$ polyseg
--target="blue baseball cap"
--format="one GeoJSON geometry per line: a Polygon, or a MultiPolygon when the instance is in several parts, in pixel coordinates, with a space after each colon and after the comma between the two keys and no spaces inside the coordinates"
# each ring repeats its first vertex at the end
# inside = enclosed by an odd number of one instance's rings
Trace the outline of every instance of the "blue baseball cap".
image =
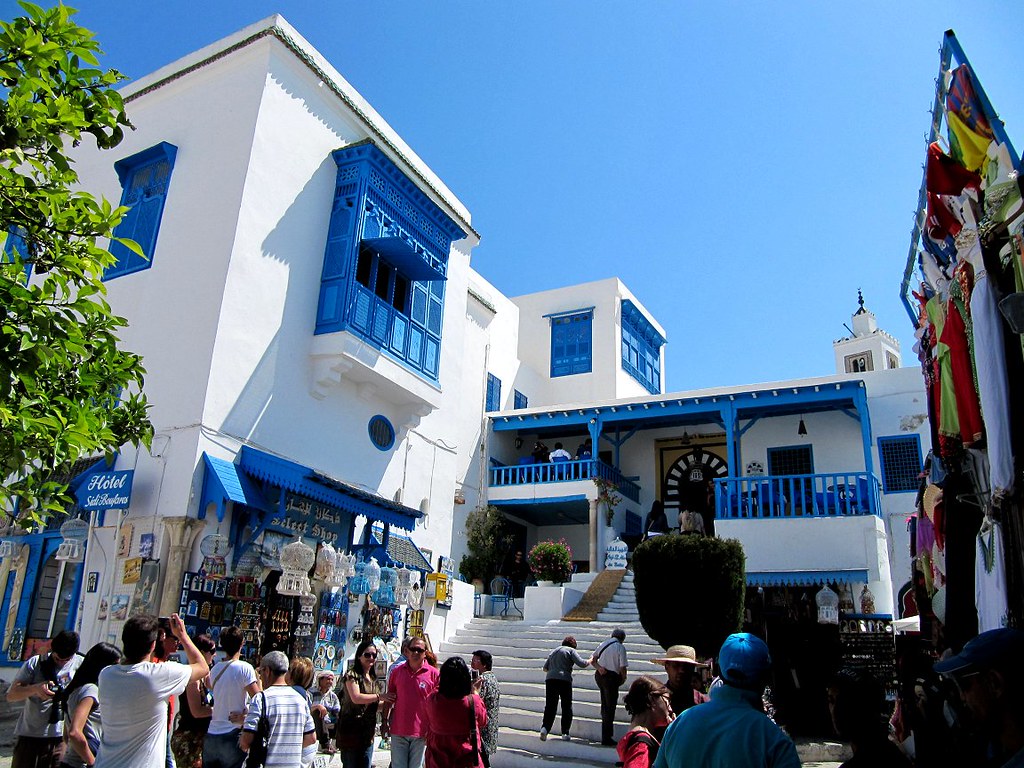
{"type": "Polygon", "coordinates": [[[759,688],[767,677],[771,667],[771,658],[767,645],[757,636],[747,633],[735,633],[726,638],[720,651],[718,661],[723,680],[733,686],[754,689],[759,688]]]}
{"type": "Polygon", "coordinates": [[[977,668],[986,669],[998,666],[1005,662],[1019,664],[1024,654],[1024,632],[1011,628],[1004,627],[981,633],[966,643],[960,653],[934,664],[934,671],[940,674],[950,674],[977,668]]]}

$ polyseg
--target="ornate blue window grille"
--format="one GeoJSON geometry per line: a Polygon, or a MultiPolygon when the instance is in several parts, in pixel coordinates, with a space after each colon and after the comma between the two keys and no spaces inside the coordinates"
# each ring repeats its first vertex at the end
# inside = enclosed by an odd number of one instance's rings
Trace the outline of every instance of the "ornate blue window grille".
{"type": "Polygon", "coordinates": [[[465,233],[373,144],[367,141],[332,152],[338,170],[322,274],[315,334],[343,331],[354,333],[417,374],[432,381],[438,380],[447,263],[452,241],[465,237],[465,233]]]}
{"type": "Polygon", "coordinates": [[[146,257],[141,256],[114,239],[110,243],[110,252],[118,261],[104,272],[105,280],[149,268],[152,263],[177,148],[166,142],[161,143],[130,157],[119,160],[114,166],[123,189],[121,204],[130,208],[113,233],[113,237],[134,240],[141,248],[146,257]]]}
{"type": "Polygon", "coordinates": [[[485,410],[489,412],[501,410],[501,380],[492,374],[488,373],[485,410]]]}
{"type": "Polygon", "coordinates": [[[551,326],[551,378],[592,372],[592,328],[593,308],[585,310],[549,315],[551,326]]]}
{"type": "Polygon", "coordinates": [[[622,368],[647,389],[652,394],[661,394],[660,351],[665,340],[653,325],[632,301],[623,298],[622,305],[621,334],[622,338],[621,352],[622,368]]]}
{"type": "Polygon", "coordinates": [[[920,481],[918,477],[922,468],[920,438],[916,435],[878,437],[878,446],[883,482],[883,492],[888,493],[917,491],[920,481]]]}
{"type": "Polygon", "coordinates": [[[528,407],[528,400],[527,396],[518,390],[514,390],[514,398],[513,405],[514,409],[522,409],[528,407]]]}

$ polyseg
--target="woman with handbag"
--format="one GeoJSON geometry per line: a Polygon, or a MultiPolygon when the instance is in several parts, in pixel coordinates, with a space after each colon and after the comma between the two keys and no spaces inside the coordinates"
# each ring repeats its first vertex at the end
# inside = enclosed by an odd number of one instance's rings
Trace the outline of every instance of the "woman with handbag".
{"type": "Polygon", "coordinates": [[[484,768],[480,738],[480,734],[487,722],[486,708],[479,696],[472,692],[471,674],[466,662],[459,656],[448,658],[441,667],[437,691],[428,698],[426,711],[429,728],[426,743],[425,768],[484,768]]]}
{"type": "MultiPolygon", "coordinates": [[[[205,737],[213,714],[213,697],[207,685],[207,677],[190,683],[178,697],[179,703],[179,711],[178,726],[171,738],[170,745],[177,768],[202,768],[203,764],[202,756],[205,737]]],[[[208,665],[212,666],[216,646],[208,634],[199,634],[193,642],[202,654],[208,665]]]]}
{"type": "Polygon", "coordinates": [[[343,692],[336,733],[336,743],[343,768],[371,768],[373,744],[376,729],[378,704],[385,698],[376,692],[374,668],[378,652],[371,638],[361,642],[357,648],[351,667],[343,676],[343,692]]]}

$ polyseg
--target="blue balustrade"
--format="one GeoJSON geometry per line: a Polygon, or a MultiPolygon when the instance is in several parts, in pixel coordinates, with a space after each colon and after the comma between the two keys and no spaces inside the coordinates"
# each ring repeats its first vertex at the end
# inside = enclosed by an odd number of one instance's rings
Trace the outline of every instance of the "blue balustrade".
{"type": "Polygon", "coordinates": [[[880,515],[879,479],[865,472],[842,472],[798,475],[729,477],[715,480],[716,518],[723,519],[880,515]]]}
{"type": "MultiPolygon", "coordinates": [[[[597,459],[579,459],[540,463],[522,463],[515,465],[503,465],[492,459],[490,471],[490,487],[497,487],[536,484],[542,484],[588,480],[599,477],[616,485],[619,494],[639,504],[640,486],[628,479],[617,469],[597,459]]],[[[521,461],[529,462],[529,458],[521,461]]]]}

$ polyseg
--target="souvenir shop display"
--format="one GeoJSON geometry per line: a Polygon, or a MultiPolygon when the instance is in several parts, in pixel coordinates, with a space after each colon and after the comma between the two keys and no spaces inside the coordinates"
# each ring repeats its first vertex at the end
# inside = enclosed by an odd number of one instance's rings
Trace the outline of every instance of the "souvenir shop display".
{"type": "Polygon", "coordinates": [[[216,578],[205,577],[198,572],[186,572],[183,577],[179,602],[179,615],[183,618],[190,636],[198,634],[209,634],[212,627],[219,627],[223,621],[226,609],[228,580],[216,578]]]}
{"type": "Polygon", "coordinates": [[[208,577],[222,578],[226,576],[226,565],[225,556],[229,548],[229,538],[218,533],[209,535],[203,538],[200,544],[200,550],[204,557],[200,572],[208,577]]]}
{"type": "Polygon", "coordinates": [[[242,651],[243,658],[254,658],[258,653],[264,617],[263,612],[263,601],[267,591],[251,577],[241,577],[231,580],[229,587],[229,600],[225,609],[224,624],[233,624],[243,630],[244,643],[242,651]]]}
{"type": "Polygon", "coordinates": [[[292,638],[295,626],[295,607],[296,599],[289,595],[283,595],[276,591],[271,591],[268,596],[267,605],[266,628],[263,645],[260,652],[264,654],[271,650],[279,650],[291,656],[292,638]]]}
{"type": "Polygon", "coordinates": [[[315,649],[312,656],[315,668],[330,670],[338,674],[344,654],[348,619],[348,599],[344,589],[325,589],[321,594],[315,649]]]}
{"type": "Polygon", "coordinates": [[[841,615],[839,623],[839,634],[843,665],[870,671],[894,696],[897,686],[895,641],[892,620],[886,615],[853,613],[841,615]]]}

